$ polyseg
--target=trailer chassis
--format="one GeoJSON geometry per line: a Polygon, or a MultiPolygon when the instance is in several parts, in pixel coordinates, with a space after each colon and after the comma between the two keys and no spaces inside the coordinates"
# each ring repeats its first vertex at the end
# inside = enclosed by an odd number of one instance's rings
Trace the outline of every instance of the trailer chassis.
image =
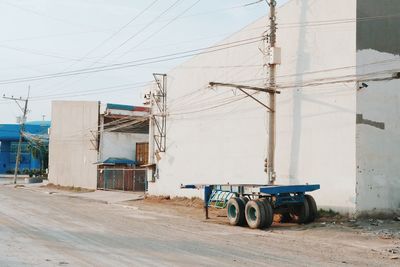
{"type": "Polygon", "coordinates": [[[248,225],[252,228],[267,228],[271,225],[274,214],[281,214],[284,220],[293,220],[299,223],[308,223],[314,221],[317,215],[317,207],[314,198],[306,193],[320,189],[320,184],[292,185],[268,185],[246,184],[192,184],[188,185],[180,185],[184,189],[204,189],[204,202],[205,218],[209,220],[209,214],[208,210],[212,200],[211,197],[214,192],[218,191],[230,193],[232,197],[227,202],[227,214],[231,225],[248,225]]]}

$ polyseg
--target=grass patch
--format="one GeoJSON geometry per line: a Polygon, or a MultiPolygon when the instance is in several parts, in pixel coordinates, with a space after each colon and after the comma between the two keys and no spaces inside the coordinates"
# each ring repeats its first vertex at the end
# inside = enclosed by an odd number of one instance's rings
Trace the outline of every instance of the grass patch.
{"type": "Polygon", "coordinates": [[[321,217],[333,217],[340,216],[340,214],[339,213],[334,211],[331,209],[327,210],[323,209],[319,209],[318,212],[318,216],[321,217]]]}
{"type": "Polygon", "coordinates": [[[349,216],[344,215],[331,209],[326,210],[324,209],[319,209],[317,215],[318,221],[323,222],[346,222],[349,218],[349,216]]]}

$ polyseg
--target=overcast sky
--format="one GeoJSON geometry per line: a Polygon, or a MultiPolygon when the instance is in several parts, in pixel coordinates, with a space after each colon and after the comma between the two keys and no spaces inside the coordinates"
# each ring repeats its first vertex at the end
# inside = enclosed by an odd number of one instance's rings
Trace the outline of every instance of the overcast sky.
{"type": "MultiPolygon", "coordinates": [[[[152,72],[166,72],[186,59],[182,59],[118,70],[34,81],[4,84],[5,80],[16,79],[95,67],[113,63],[124,62],[170,54],[208,46],[220,41],[255,20],[267,14],[267,8],[265,3],[244,6],[257,0],[121,0],[0,0],[0,82],[0,94],[26,97],[30,85],[32,100],[29,107],[30,111],[28,120],[42,120],[42,114],[50,120],[51,108],[51,100],[57,99],[70,100],[87,100],[138,105],[142,103],[142,83],[152,80],[152,72]]],[[[15,118],[21,113],[16,103],[0,99],[0,123],[15,123],[15,118]]],[[[280,0],[279,5],[288,1],[280,0]]]]}

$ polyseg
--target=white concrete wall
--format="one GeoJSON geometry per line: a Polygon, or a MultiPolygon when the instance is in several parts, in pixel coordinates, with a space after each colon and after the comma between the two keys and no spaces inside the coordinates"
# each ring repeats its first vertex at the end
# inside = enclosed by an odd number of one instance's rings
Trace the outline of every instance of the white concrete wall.
{"type": "MultiPolygon", "coordinates": [[[[400,151],[398,147],[400,140],[400,80],[392,80],[388,81],[365,81],[367,88],[361,88],[357,93],[357,112],[358,116],[357,125],[357,214],[362,215],[383,215],[390,216],[394,213],[400,213],[400,151]]],[[[399,27],[400,19],[397,15],[400,11],[399,1],[395,0],[387,0],[378,2],[371,0],[358,1],[357,14],[358,18],[369,17],[381,17],[381,18],[357,23],[357,73],[360,78],[369,79],[377,77],[391,77],[393,73],[399,71],[400,55],[400,32],[399,27]]]]}
{"type": "MultiPolygon", "coordinates": [[[[367,81],[368,87],[359,90],[357,96],[357,113],[363,116],[364,121],[360,121],[357,125],[357,211],[360,215],[367,214],[378,215],[383,213],[388,214],[396,213],[400,212],[400,151],[398,145],[400,142],[400,80],[397,80],[379,82],[367,81]]],[[[357,55],[359,67],[359,74],[372,73],[381,71],[398,69],[400,60],[400,56],[369,49],[365,50],[359,51],[357,55]],[[381,64],[372,64],[370,63],[385,61],[388,62],[381,64]]],[[[390,76],[392,71],[388,71],[384,76],[390,76]]]]}
{"type": "Polygon", "coordinates": [[[280,26],[278,32],[279,44],[282,48],[283,60],[278,73],[278,84],[306,84],[319,83],[319,86],[295,86],[288,89],[283,89],[282,95],[278,96],[277,167],[278,183],[288,184],[317,183],[321,184],[321,189],[313,194],[316,198],[319,205],[331,208],[343,212],[355,212],[355,138],[356,86],[354,82],[348,83],[328,83],[334,80],[346,80],[345,76],[354,76],[356,71],[356,24],[354,20],[356,13],[356,1],[343,0],[339,1],[322,0],[318,1],[299,0],[289,2],[278,14],[280,26]],[[351,23],[321,23],[321,21],[341,21],[353,19],[351,23]]]}
{"type": "MultiPolygon", "coordinates": [[[[297,87],[292,84],[302,84],[321,78],[355,74],[355,23],[331,24],[322,27],[309,22],[332,20],[355,19],[355,1],[343,0],[336,1],[324,0],[317,1],[295,0],[278,9],[278,46],[282,47],[282,63],[278,70],[277,84],[292,85],[290,89],[283,89],[278,98],[277,121],[277,184],[321,183],[321,190],[315,194],[318,204],[352,212],[355,207],[355,138],[356,98],[355,85],[342,83],[310,87],[297,87]]],[[[226,82],[262,86],[265,73],[262,56],[259,50],[263,42],[237,47],[195,57],[168,73],[168,92],[167,151],[161,155],[161,159],[158,163],[159,175],[155,183],[149,183],[150,194],[188,195],[201,193],[178,189],[181,183],[266,183],[267,179],[264,170],[264,159],[266,155],[267,125],[266,109],[251,99],[240,100],[244,96],[238,91],[227,88],[209,89],[206,85],[212,81],[226,82]]],[[[262,35],[265,28],[266,18],[262,18],[222,42],[227,43],[262,35]]],[[[264,102],[268,97],[262,93],[255,95],[264,102]]]]}
{"type": "Polygon", "coordinates": [[[54,101],[52,104],[52,124],[50,132],[49,157],[49,182],[59,185],[80,187],[92,189],[96,189],[97,179],[97,165],[93,164],[97,162],[97,152],[92,145],[93,136],[90,131],[96,132],[98,126],[99,106],[98,102],[68,101],[54,101]]]}
{"type": "Polygon", "coordinates": [[[142,143],[149,142],[149,138],[148,134],[135,134],[129,133],[107,132],[103,132],[101,136],[100,156],[100,160],[103,161],[111,157],[126,158],[131,160],[135,160],[136,154],[136,143],[142,143]]]}

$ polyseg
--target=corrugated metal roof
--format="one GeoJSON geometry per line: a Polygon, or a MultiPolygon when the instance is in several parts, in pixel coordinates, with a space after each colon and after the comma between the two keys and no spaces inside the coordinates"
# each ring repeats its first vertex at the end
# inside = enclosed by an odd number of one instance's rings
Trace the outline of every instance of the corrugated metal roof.
{"type": "Polygon", "coordinates": [[[99,162],[95,163],[97,164],[102,165],[135,165],[136,163],[137,162],[126,158],[121,158],[111,157],[103,161],[99,162]]]}
{"type": "Polygon", "coordinates": [[[149,110],[150,109],[146,107],[136,106],[127,105],[117,104],[108,103],[106,107],[108,109],[120,110],[133,111],[137,111],[148,112],[149,110]]]}

